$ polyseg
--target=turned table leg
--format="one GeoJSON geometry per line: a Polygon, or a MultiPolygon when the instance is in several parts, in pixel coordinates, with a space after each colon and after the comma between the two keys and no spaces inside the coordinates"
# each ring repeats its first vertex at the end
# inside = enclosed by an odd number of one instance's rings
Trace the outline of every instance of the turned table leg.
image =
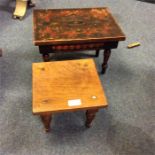
{"type": "Polygon", "coordinates": [[[102,72],[100,73],[104,74],[105,73],[108,66],[108,61],[110,57],[111,53],[111,50],[110,49],[106,49],[104,52],[103,61],[102,68],[102,72]]]}
{"type": "Polygon", "coordinates": [[[91,125],[91,123],[95,117],[96,113],[98,110],[99,109],[90,109],[92,110],[87,110],[86,113],[86,124],[85,122],[86,127],[90,127],[91,125]]]}
{"type": "Polygon", "coordinates": [[[41,55],[42,53],[42,57],[44,61],[44,62],[48,62],[50,59],[50,58],[49,54],[51,50],[50,46],[39,46],[39,50],[41,55]]]}
{"type": "Polygon", "coordinates": [[[98,57],[99,55],[100,50],[99,49],[97,50],[96,51],[95,57],[98,57]]]}
{"type": "Polygon", "coordinates": [[[44,62],[48,62],[50,59],[49,54],[47,53],[43,54],[42,55],[44,62]]]}
{"type": "Polygon", "coordinates": [[[45,131],[48,132],[50,131],[50,124],[52,117],[50,114],[42,114],[41,117],[43,123],[45,128],[45,131]]]}

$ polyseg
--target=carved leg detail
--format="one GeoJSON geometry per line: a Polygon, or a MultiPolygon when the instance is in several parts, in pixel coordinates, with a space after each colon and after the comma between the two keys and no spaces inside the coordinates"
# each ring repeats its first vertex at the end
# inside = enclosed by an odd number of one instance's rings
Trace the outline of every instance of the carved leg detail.
{"type": "Polygon", "coordinates": [[[44,115],[46,114],[42,115],[41,114],[41,118],[45,128],[45,131],[48,132],[50,131],[50,123],[52,118],[53,117],[49,114],[44,115]]]}
{"type": "Polygon", "coordinates": [[[95,58],[96,57],[100,56],[99,55],[100,50],[96,50],[95,58]]]}
{"type": "Polygon", "coordinates": [[[110,49],[106,49],[104,52],[104,55],[102,67],[102,72],[100,73],[104,74],[105,73],[108,66],[108,61],[110,57],[111,53],[111,50],[110,49]]]}
{"type": "Polygon", "coordinates": [[[88,126],[88,129],[91,125],[91,123],[95,117],[96,113],[98,110],[99,109],[94,109],[90,110],[87,110],[86,113],[86,123],[85,124],[87,128],[88,126]]]}
{"type": "Polygon", "coordinates": [[[50,58],[49,59],[49,54],[47,52],[46,54],[42,54],[43,56],[43,58],[44,62],[48,62],[50,58]]]}

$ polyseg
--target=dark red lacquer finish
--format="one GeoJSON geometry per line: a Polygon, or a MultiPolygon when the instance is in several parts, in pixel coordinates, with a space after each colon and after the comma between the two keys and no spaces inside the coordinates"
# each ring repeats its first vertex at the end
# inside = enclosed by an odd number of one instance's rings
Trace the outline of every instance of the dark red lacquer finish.
{"type": "Polygon", "coordinates": [[[97,41],[108,41],[113,40],[111,41],[115,41],[125,40],[125,36],[107,8],[88,8],[86,9],[58,9],[38,10],[34,10],[34,41],[35,45],[45,44],[53,44],[63,42],[74,42],[72,41],[77,42],[81,41],[82,42],[86,40],[97,41]]]}

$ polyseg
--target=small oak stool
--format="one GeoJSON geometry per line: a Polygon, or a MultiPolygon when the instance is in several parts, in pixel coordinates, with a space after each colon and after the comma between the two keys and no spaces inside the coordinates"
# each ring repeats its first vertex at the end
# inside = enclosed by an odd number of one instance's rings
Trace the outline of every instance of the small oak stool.
{"type": "Polygon", "coordinates": [[[89,127],[91,123],[95,116],[95,114],[99,108],[107,107],[107,101],[100,81],[97,72],[93,59],[82,59],[78,60],[60,61],[51,62],[33,63],[33,103],[32,108],[33,114],[37,114],[40,115],[44,125],[46,132],[50,131],[50,127],[51,117],[53,113],[60,112],[66,112],[80,110],[86,110],[86,126],[89,127]]]}

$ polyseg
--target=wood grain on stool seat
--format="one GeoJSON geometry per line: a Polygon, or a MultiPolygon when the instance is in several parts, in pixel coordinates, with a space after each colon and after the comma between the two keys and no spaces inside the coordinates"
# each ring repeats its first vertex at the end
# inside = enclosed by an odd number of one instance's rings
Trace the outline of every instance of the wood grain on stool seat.
{"type": "Polygon", "coordinates": [[[98,76],[94,62],[92,59],[82,59],[80,60],[58,61],[54,62],[38,63],[34,63],[33,66],[33,112],[34,114],[47,112],[51,112],[70,111],[80,109],[86,109],[98,107],[103,107],[107,106],[107,101],[101,84],[98,76]],[[76,99],[80,99],[81,101],[81,105],[79,106],[74,107],[68,106],[68,100],[73,100],[76,99]],[[93,96],[97,97],[94,100],[93,96]]]}

